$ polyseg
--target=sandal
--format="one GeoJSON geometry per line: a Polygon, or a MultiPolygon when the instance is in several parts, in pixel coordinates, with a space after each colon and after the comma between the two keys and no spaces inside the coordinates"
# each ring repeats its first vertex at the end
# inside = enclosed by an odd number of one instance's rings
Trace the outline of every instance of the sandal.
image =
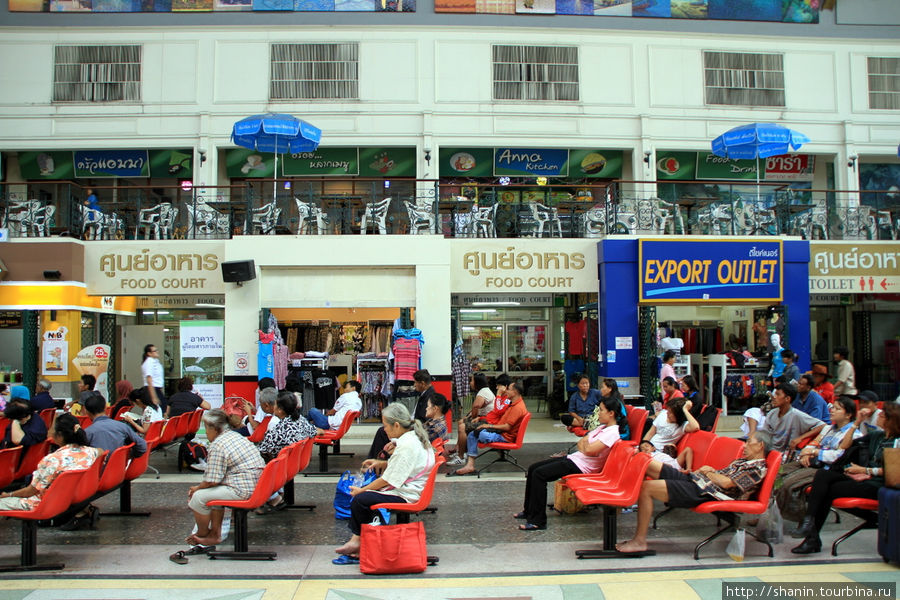
{"type": "Polygon", "coordinates": [[[332,560],[332,563],[336,565],[348,565],[359,564],[359,557],[350,555],[342,555],[332,560]]]}
{"type": "Polygon", "coordinates": [[[514,519],[524,519],[526,518],[526,514],[523,510],[522,512],[515,513],[513,516],[514,519]]]}
{"type": "Polygon", "coordinates": [[[216,545],[207,546],[200,544],[196,544],[188,550],[183,552],[186,555],[205,555],[212,551],[216,549],[216,545]]]}
{"type": "Polygon", "coordinates": [[[189,562],[188,558],[186,558],[186,551],[179,551],[169,556],[169,559],[173,562],[177,564],[184,565],[188,564],[189,562]]]}
{"type": "Polygon", "coordinates": [[[546,525],[542,525],[544,526],[528,523],[519,526],[519,530],[524,531],[529,531],[546,530],[546,525]]]}

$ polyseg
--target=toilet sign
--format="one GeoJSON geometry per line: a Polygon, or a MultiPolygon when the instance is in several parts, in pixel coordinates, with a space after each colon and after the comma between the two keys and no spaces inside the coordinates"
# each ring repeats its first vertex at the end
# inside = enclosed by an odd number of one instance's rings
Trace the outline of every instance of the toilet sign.
{"type": "Polygon", "coordinates": [[[236,352],[235,354],[234,365],[235,375],[249,375],[249,353],[245,352],[236,352]]]}

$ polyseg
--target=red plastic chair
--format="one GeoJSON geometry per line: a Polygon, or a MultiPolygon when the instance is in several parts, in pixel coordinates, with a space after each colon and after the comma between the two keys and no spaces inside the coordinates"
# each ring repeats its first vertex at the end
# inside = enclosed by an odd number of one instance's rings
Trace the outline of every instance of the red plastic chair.
{"type": "MultiPolygon", "coordinates": [[[[767,473],[760,486],[755,499],[749,500],[733,500],[727,501],[715,500],[703,503],[693,508],[694,512],[702,514],[714,514],[717,518],[726,522],[726,524],[710,536],[698,543],[694,550],[693,556],[695,560],[699,560],[699,552],[702,547],[726,532],[735,529],[739,520],[736,515],[741,513],[758,515],[764,513],[768,507],[773,488],[781,465],[781,453],[773,450],[769,452],[766,460],[767,468],[767,473]]],[[[770,543],[755,536],[749,529],[745,531],[768,547],[768,556],[773,558],[774,552],[770,543]]]]}
{"type": "Polygon", "coordinates": [[[131,407],[127,405],[124,405],[120,407],[112,418],[117,421],[124,413],[130,411],[131,407]]]}
{"type": "Polygon", "coordinates": [[[479,455],[479,457],[493,451],[499,452],[499,456],[494,460],[475,472],[476,476],[480,479],[480,474],[498,462],[506,462],[525,472],[525,468],[518,464],[517,460],[507,453],[513,450],[521,449],[528,424],[531,418],[531,413],[526,413],[522,418],[518,426],[516,438],[514,442],[496,442],[485,444],[478,443],[478,448],[489,448],[488,452],[479,455]]]}
{"type": "Polygon", "coordinates": [[[20,565],[0,567],[0,572],[51,570],[61,570],[65,567],[63,563],[46,564],[37,564],[37,521],[52,519],[70,508],[72,498],[85,470],[68,470],[59,474],[45,491],[39,504],[34,510],[24,510],[4,511],[0,512],[0,516],[22,519],[21,556],[20,565]]]}
{"type": "Polygon", "coordinates": [[[52,425],[56,415],[56,408],[49,408],[41,411],[39,413],[40,418],[43,420],[48,430],[48,432],[52,425]]]}
{"type": "Polygon", "coordinates": [[[199,429],[201,422],[202,417],[205,411],[202,409],[196,409],[191,415],[189,422],[188,433],[191,434],[196,434],[199,429]]]}
{"type": "Polygon", "coordinates": [[[710,447],[717,437],[713,432],[699,431],[684,434],[677,444],[677,450],[679,454],[689,447],[693,450],[693,465],[698,466],[702,466],[706,464],[707,457],[710,447]]]}
{"type": "Polygon", "coordinates": [[[145,473],[149,466],[150,448],[150,440],[147,439],[148,450],[140,456],[131,460],[126,467],[124,474],[124,478],[119,487],[120,496],[119,501],[119,512],[104,512],[103,516],[130,516],[149,517],[151,512],[136,512],[132,510],[132,497],[131,482],[145,473]]]}
{"type": "Polygon", "coordinates": [[[108,451],[103,451],[92,464],[91,466],[86,469],[75,491],[72,496],[71,501],[73,506],[85,503],[96,494],[99,484],[101,472],[108,451]]]}
{"type": "Polygon", "coordinates": [[[251,435],[247,438],[250,442],[258,444],[263,440],[268,428],[270,422],[272,417],[271,415],[267,415],[253,431],[251,435]]]}
{"type": "Polygon", "coordinates": [[[156,447],[160,443],[164,427],[167,423],[164,421],[156,421],[149,424],[144,436],[148,449],[148,453],[156,447]]]}
{"type": "Polygon", "coordinates": [[[649,414],[648,409],[626,405],[627,420],[630,434],[630,441],[639,444],[642,438],[644,429],[644,425],[649,414]]]}
{"type": "Polygon", "coordinates": [[[161,436],[154,449],[161,447],[165,450],[167,446],[173,443],[176,438],[176,436],[182,416],[178,416],[164,421],[165,425],[163,428],[161,436]]]}
{"type": "Polygon", "coordinates": [[[620,468],[618,478],[609,486],[586,487],[575,490],[576,498],[586,505],[601,505],[603,509],[603,548],[599,550],[576,550],[576,555],[579,559],[592,558],[634,558],[656,554],[654,550],[630,553],[623,553],[616,550],[617,534],[617,519],[618,509],[631,506],[637,502],[646,473],[647,467],[651,459],[647,453],[639,452],[632,455],[624,466],[620,468]]]}
{"type": "Polygon", "coordinates": [[[41,459],[43,459],[50,451],[52,440],[48,438],[41,443],[30,446],[24,451],[24,455],[15,475],[16,480],[21,479],[33,473],[41,459]]]}
{"type": "Polygon", "coordinates": [[[717,435],[709,447],[707,454],[703,463],[698,463],[694,460],[694,468],[705,465],[709,465],[718,470],[727,467],[735,460],[743,456],[744,442],[735,438],[731,438],[717,435]]]}
{"type": "MultiPolygon", "coordinates": [[[[314,438],[314,443],[319,446],[319,468],[321,473],[327,473],[328,469],[328,447],[334,447],[333,455],[339,454],[340,448],[340,441],[347,432],[354,421],[359,417],[360,413],[356,411],[350,411],[345,414],[340,427],[336,430],[325,430],[314,438]]],[[[354,455],[350,452],[349,456],[354,455]]]]}
{"type": "Polygon", "coordinates": [[[130,454],[134,446],[134,442],[115,450],[110,454],[103,468],[98,485],[97,493],[101,495],[108,493],[116,488],[124,482],[130,454]]]}
{"type": "Polygon", "coordinates": [[[175,430],[175,440],[179,440],[183,438],[188,435],[191,422],[192,415],[191,413],[187,413],[177,417],[177,426],[175,430]]]}
{"type": "Polygon", "coordinates": [[[372,506],[373,509],[385,509],[393,511],[397,514],[397,523],[409,523],[411,515],[428,509],[432,499],[435,485],[435,481],[438,469],[442,463],[436,460],[434,464],[429,471],[425,485],[421,494],[417,502],[413,503],[400,502],[394,503],[380,503],[372,506]]]}
{"type": "Polygon", "coordinates": [[[870,529],[874,527],[873,522],[869,515],[864,514],[867,512],[874,513],[875,520],[877,523],[878,511],[878,499],[848,497],[834,499],[832,503],[832,508],[846,511],[855,516],[863,518],[863,522],[848,532],[839,537],[833,542],[831,553],[834,556],[838,556],[837,547],[841,543],[861,530],[866,529],[870,529]]]}
{"type": "Polygon", "coordinates": [[[93,422],[93,418],[88,415],[83,415],[74,417],[79,421],[79,423],[82,429],[86,429],[87,427],[91,426],[93,422]]]}
{"type": "Polygon", "coordinates": [[[280,486],[279,483],[285,480],[286,457],[277,457],[266,465],[252,495],[246,500],[217,500],[208,502],[207,506],[232,508],[232,530],[234,537],[234,551],[212,551],[208,553],[209,559],[274,560],[278,554],[274,552],[255,551],[251,553],[248,549],[248,515],[250,511],[263,505],[280,486]]]}
{"type": "Polygon", "coordinates": [[[624,466],[627,465],[636,448],[631,442],[620,441],[613,445],[601,472],[592,474],[577,474],[564,476],[562,479],[566,486],[573,490],[584,488],[599,488],[613,485],[618,479],[624,466]]]}
{"type": "Polygon", "coordinates": [[[284,499],[288,509],[296,509],[315,510],[315,504],[295,504],[295,486],[294,477],[306,469],[311,461],[312,452],[314,445],[312,438],[308,438],[288,446],[291,450],[286,467],[287,476],[284,485],[284,499]]]}
{"type": "Polygon", "coordinates": [[[0,450],[0,489],[7,487],[15,480],[15,476],[22,457],[22,446],[17,446],[0,450]]]}

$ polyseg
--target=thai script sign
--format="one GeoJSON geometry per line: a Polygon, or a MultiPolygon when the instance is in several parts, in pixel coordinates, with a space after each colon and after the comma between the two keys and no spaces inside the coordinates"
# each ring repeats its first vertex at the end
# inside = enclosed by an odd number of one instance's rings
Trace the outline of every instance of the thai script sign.
{"type": "Polygon", "coordinates": [[[783,294],[783,257],[781,241],[739,240],[734,241],[650,240],[639,240],[640,298],[641,303],[707,303],[712,304],[743,301],[764,302],[781,301],[783,294]]]}
{"type": "Polygon", "coordinates": [[[221,294],[225,293],[220,268],[221,258],[224,253],[223,243],[215,240],[192,240],[188,241],[171,241],[148,248],[143,241],[125,242],[95,242],[85,245],[85,275],[88,294],[104,296],[125,295],[221,294]]]}
{"type": "Polygon", "coordinates": [[[181,370],[183,376],[193,377],[195,391],[211,404],[211,408],[220,408],[223,402],[224,346],[224,321],[179,321],[181,370]]]}
{"type": "Polygon", "coordinates": [[[74,151],[75,178],[120,177],[149,177],[149,158],[146,150],[93,150],[89,151],[74,151]]]}
{"type": "Polygon", "coordinates": [[[809,290],[814,293],[897,293],[900,289],[900,271],[898,264],[900,257],[900,243],[884,241],[874,241],[820,242],[812,241],[810,245],[809,290]]]}

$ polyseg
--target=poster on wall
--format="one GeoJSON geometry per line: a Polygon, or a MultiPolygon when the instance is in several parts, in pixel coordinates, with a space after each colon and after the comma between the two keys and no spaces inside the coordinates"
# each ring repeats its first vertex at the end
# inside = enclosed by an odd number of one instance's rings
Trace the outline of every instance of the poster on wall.
{"type": "Polygon", "coordinates": [[[68,341],[66,340],[67,328],[62,326],[57,329],[52,331],[46,331],[43,336],[41,356],[42,356],[42,366],[41,373],[46,376],[51,375],[55,375],[64,376],[68,375],[68,341]]]}
{"type": "Polygon", "coordinates": [[[194,391],[200,395],[210,404],[211,408],[220,408],[223,403],[224,349],[224,320],[209,320],[205,321],[180,321],[180,351],[182,376],[191,376],[194,381],[194,391]]]}
{"type": "Polygon", "coordinates": [[[91,375],[95,377],[96,381],[94,389],[102,395],[108,402],[108,388],[109,384],[108,377],[108,369],[110,353],[110,346],[101,344],[84,347],[80,350],[72,360],[73,364],[80,375],[91,375]]]}

